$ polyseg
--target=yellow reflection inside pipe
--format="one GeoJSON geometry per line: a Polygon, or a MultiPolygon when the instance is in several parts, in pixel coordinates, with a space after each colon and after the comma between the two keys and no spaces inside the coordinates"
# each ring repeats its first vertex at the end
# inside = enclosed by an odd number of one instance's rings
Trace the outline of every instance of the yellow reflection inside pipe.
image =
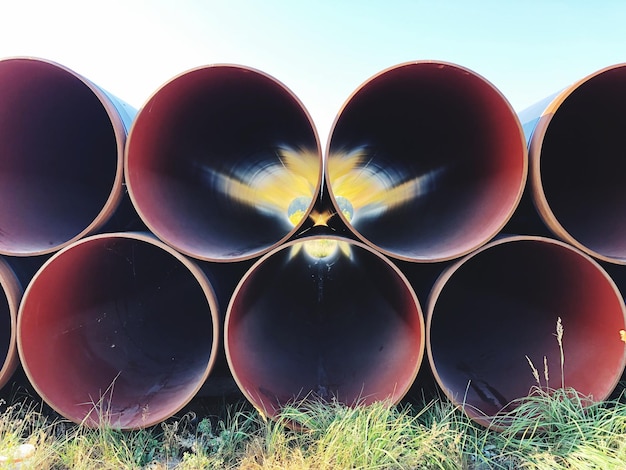
{"type": "Polygon", "coordinates": [[[249,168],[234,175],[230,175],[210,170],[212,183],[214,187],[231,198],[265,213],[273,215],[294,226],[301,222],[308,210],[313,200],[320,171],[318,158],[316,153],[308,150],[294,149],[287,147],[279,147],[276,151],[277,159],[260,167],[249,168]]]}
{"type": "Polygon", "coordinates": [[[390,209],[405,204],[434,189],[439,178],[443,172],[442,168],[434,169],[416,177],[410,178],[396,169],[391,167],[382,168],[373,163],[373,159],[364,146],[352,150],[330,153],[328,161],[328,168],[329,182],[339,209],[347,220],[351,222],[359,218],[378,216],[390,209]]]}
{"type": "MultiPolygon", "coordinates": [[[[230,175],[206,168],[202,169],[209,177],[212,186],[229,197],[263,212],[269,213],[289,222],[293,226],[298,225],[308,212],[314,198],[319,176],[319,162],[316,153],[308,150],[294,149],[287,147],[279,147],[276,152],[278,157],[277,161],[230,175]]],[[[290,257],[294,256],[303,248],[305,253],[315,261],[322,260],[327,262],[340,253],[351,259],[351,249],[349,243],[333,239],[313,238],[294,245],[291,250],[290,257]]],[[[350,201],[340,195],[337,199],[340,210],[346,219],[351,220],[354,210],[350,201]]],[[[331,213],[312,210],[309,216],[316,225],[326,225],[331,213]]]]}
{"type": "Polygon", "coordinates": [[[304,253],[315,261],[322,260],[327,262],[332,260],[340,253],[349,258],[352,259],[352,254],[350,246],[348,242],[327,238],[316,238],[309,240],[304,240],[300,243],[293,245],[290,254],[290,259],[303,249],[304,253]]]}

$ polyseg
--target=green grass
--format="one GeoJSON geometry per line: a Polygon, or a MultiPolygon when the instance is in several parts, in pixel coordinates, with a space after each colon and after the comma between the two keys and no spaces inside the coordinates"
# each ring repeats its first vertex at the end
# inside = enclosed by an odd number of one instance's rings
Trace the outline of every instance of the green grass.
{"type": "Polygon", "coordinates": [[[96,429],[70,423],[43,409],[41,404],[24,398],[9,405],[3,404],[0,419],[0,456],[10,456],[20,444],[32,444],[36,452],[19,467],[6,461],[0,468],[41,469],[248,469],[316,469],[477,469],[626,469],[626,400],[621,396],[602,403],[592,403],[569,389],[548,390],[537,387],[530,396],[520,401],[514,411],[496,418],[493,423],[498,429],[487,429],[475,423],[444,398],[436,398],[417,404],[402,404],[398,406],[382,402],[367,406],[346,407],[337,403],[303,402],[286,408],[276,421],[267,421],[247,403],[224,405],[217,415],[202,416],[192,410],[151,428],[133,431],[118,431],[104,425],[96,429]]]}
{"type": "MultiPolygon", "coordinates": [[[[396,405],[381,402],[366,406],[347,407],[338,403],[306,400],[285,407],[275,421],[269,421],[245,401],[209,409],[190,406],[182,414],[150,428],[131,431],[116,430],[103,423],[96,429],[68,422],[26,394],[0,405],[0,469],[73,469],[96,470],[112,469],[180,470],[203,469],[282,470],[378,470],[427,469],[452,470],[531,469],[626,470],[626,409],[625,384],[619,384],[615,398],[597,404],[569,388],[550,389],[547,362],[544,357],[543,383],[534,364],[527,358],[536,382],[529,395],[512,403],[511,411],[492,418],[490,428],[482,427],[444,397],[427,398],[418,403],[396,405]],[[18,450],[25,445],[34,450],[25,461],[14,462],[18,450]]],[[[563,371],[563,328],[559,317],[555,335],[561,351],[561,378],[563,371]]]]}

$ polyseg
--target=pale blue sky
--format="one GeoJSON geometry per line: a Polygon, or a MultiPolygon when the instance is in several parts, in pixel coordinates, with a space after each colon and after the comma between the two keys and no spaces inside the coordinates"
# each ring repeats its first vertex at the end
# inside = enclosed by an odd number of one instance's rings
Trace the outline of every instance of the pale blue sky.
{"type": "Polygon", "coordinates": [[[0,58],[27,55],[59,61],[137,108],[164,82],[191,68],[213,63],[234,63],[254,67],[272,75],[292,90],[311,113],[323,142],[327,139],[333,120],[347,97],[367,78],[388,67],[411,60],[445,60],[471,69],[497,86],[517,111],[604,67],[626,61],[626,4],[623,0],[583,1],[454,1],[386,0],[382,1],[320,0],[315,2],[276,0],[118,0],[98,1],[76,0],[0,0],[0,58]]]}

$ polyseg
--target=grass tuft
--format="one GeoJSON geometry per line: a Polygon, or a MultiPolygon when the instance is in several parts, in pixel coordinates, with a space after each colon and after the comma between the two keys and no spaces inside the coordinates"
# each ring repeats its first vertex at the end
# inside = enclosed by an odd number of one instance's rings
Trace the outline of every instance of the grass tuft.
{"type": "Polygon", "coordinates": [[[234,469],[370,470],[437,469],[441,470],[542,469],[624,469],[626,460],[626,399],[623,394],[610,401],[596,403],[570,389],[549,389],[538,385],[527,398],[520,399],[513,411],[496,417],[489,429],[478,425],[444,397],[425,399],[420,403],[395,405],[384,401],[365,406],[346,407],[340,403],[308,400],[285,407],[276,421],[268,421],[247,403],[224,406],[218,416],[210,415],[202,416],[190,411],[151,428],[132,431],[119,431],[105,425],[95,428],[75,424],[51,415],[33,400],[1,405],[0,428],[0,458],[13,455],[20,445],[31,444],[36,451],[24,462],[1,461],[0,468],[41,469],[140,469],[151,470],[234,469]]]}

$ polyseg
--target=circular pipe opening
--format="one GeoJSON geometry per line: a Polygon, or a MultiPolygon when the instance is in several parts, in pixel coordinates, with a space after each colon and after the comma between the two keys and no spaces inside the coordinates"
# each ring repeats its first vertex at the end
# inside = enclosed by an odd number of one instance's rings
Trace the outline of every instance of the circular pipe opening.
{"type": "Polygon", "coordinates": [[[88,237],[62,250],[45,263],[27,287],[18,315],[18,347],[25,371],[35,389],[50,406],[68,419],[91,426],[108,425],[118,428],[129,429],[151,426],[173,415],[191,400],[207,378],[216,357],[219,327],[218,311],[212,288],[203,273],[195,264],[151,236],[129,232],[88,237]]]}
{"type": "Polygon", "coordinates": [[[0,359],[0,388],[7,384],[17,367],[19,362],[16,340],[17,335],[16,331],[17,315],[18,310],[23,291],[20,283],[16,275],[11,267],[5,260],[0,258],[0,286],[2,290],[2,294],[0,297],[0,359]]]}
{"type": "Polygon", "coordinates": [[[626,161],[624,157],[624,130],[626,126],[626,64],[606,68],[586,77],[557,96],[543,112],[533,132],[529,147],[533,196],[538,211],[552,232],[565,241],[601,260],[619,264],[626,264],[626,220],[623,216],[626,205],[626,187],[621,176],[626,172],[626,161]]]}
{"type": "Polygon", "coordinates": [[[130,195],[139,214],[151,231],[164,241],[189,256],[210,261],[236,261],[255,257],[284,241],[296,231],[310,210],[321,185],[321,158],[317,133],[310,117],[299,100],[283,85],[271,77],[253,69],[232,65],[214,65],[195,69],[179,75],[158,89],[139,112],[130,131],[126,159],[126,176],[130,195]]]}
{"type": "Polygon", "coordinates": [[[398,402],[413,383],[422,360],[424,348],[424,322],[419,302],[404,275],[387,259],[366,245],[338,237],[310,237],[287,243],[267,254],[249,269],[235,290],[227,311],[225,325],[225,346],[228,362],[238,386],[251,403],[271,418],[275,418],[283,405],[307,399],[337,400],[348,405],[364,404],[387,399],[398,402]]]}
{"type": "Polygon", "coordinates": [[[0,164],[0,253],[17,256],[28,256],[50,253],[98,229],[111,217],[122,195],[123,159],[126,132],[122,121],[115,107],[104,93],[88,81],[72,71],[55,63],[33,58],[12,58],[0,60],[0,141],[2,145],[0,164]]]}
{"type": "Polygon", "coordinates": [[[510,104],[494,86],[473,72],[452,64],[437,62],[415,62],[402,64],[383,71],[368,80],[351,95],[336,118],[329,141],[325,175],[334,204],[342,217],[362,240],[375,246],[386,254],[406,261],[429,262],[448,260],[470,252],[496,235],[512,215],[521,197],[527,174],[527,152],[521,126],[510,104]]]}
{"type": "Polygon", "coordinates": [[[606,399],[617,385],[626,364],[625,348],[619,332],[625,328],[625,309],[621,294],[608,274],[591,258],[570,245],[549,238],[517,236],[502,239],[492,242],[447,268],[436,282],[429,298],[426,331],[428,357],[436,378],[446,395],[473,419],[488,426],[494,416],[514,400],[528,396],[533,386],[538,386],[526,356],[540,373],[541,386],[556,389],[565,386],[598,401],[606,399]],[[561,348],[556,336],[558,320],[563,327],[562,348],[564,359],[561,363],[561,348]],[[544,356],[547,361],[549,384],[544,383],[544,356]]]}

